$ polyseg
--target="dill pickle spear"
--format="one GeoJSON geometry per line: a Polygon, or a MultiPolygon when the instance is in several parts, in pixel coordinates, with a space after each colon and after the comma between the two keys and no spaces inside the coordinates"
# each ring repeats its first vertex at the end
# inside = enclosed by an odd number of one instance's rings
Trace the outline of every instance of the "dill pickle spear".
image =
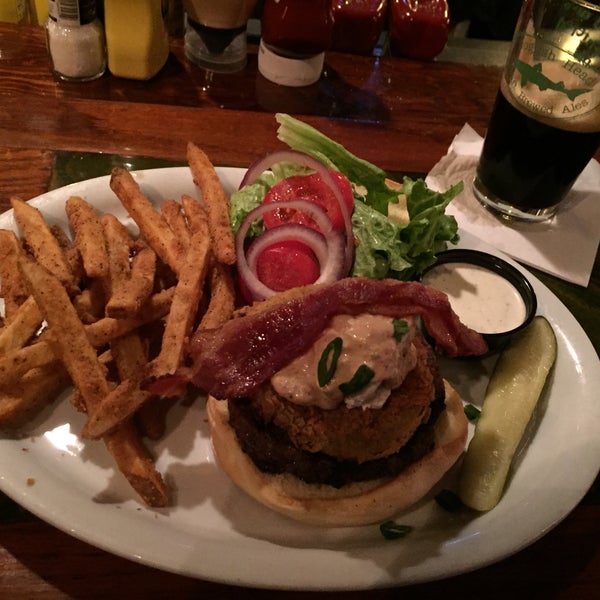
{"type": "Polygon", "coordinates": [[[474,434],[465,454],[459,477],[459,496],[464,504],[478,511],[490,511],[499,501],[503,492],[511,463],[533,413],[550,371],[556,360],[557,347],[555,334],[549,322],[543,316],[536,316],[528,327],[516,337],[500,356],[487,387],[481,412],[476,424],[474,434]]]}

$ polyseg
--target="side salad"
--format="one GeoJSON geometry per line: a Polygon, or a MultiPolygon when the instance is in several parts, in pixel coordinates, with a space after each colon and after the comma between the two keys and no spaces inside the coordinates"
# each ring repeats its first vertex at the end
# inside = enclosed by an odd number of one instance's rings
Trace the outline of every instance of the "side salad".
{"type": "Polygon", "coordinates": [[[373,278],[413,279],[434,262],[436,254],[459,239],[457,223],[444,209],[463,189],[462,182],[442,193],[429,189],[423,180],[404,177],[402,182],[392,182],[382,169],[356,156],[311,126],[286,114],[276,114],[278,125],[277,137],[291,149],[274,153],[256,162],[247,172],[238,191],[231,196],[230,215],[231,225],[238,242],[238,269],[248,299],[263,299],[272,293],[298,285],[347,276],[362,276],[373,278]]]}

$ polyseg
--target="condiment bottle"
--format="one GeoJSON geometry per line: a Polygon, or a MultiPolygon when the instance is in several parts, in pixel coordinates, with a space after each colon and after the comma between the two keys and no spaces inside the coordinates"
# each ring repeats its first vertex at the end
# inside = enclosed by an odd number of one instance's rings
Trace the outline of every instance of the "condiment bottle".
{"type": "Polygon", "coordinates": [[[387,14],[387,0],[332,0],[333,31],[332,36],[332,50],[359,55],[372,55],[384,27],[387,14]]]}
{"type": "Polygon", "coordinates": [[[48,17],[48,0],[29,0],[28,4],[29,10],[29,23],[33,25],[43,25],[46,21],[48,17]]]}
{"type": "Polygon", "coordinates": [[[104,0],[104,19],[107,43],[108,67],[111,73],[115,76],[139,80],[148,80],[159,72],[166,63],[169,53],[168,35],[161,11],[161,0],[104,0]]]}
{"type": "Polygon", "coordinates": [[[0,0],[0,22],[19,23],[26,22],[28,14],[27,13],[27,4],[26,0],[0,0]]]}
{"type": "Polygon", "coordinates": [[[104,31],[101,23],[96,16],[96,3],[92,0],[48,0],[49,17],[46,23],[47,42],[54,73],[60,78],[66,80],[89,81],[102,76],[106,67],[106,60],[104,31]]]}
{"type": "Polygon", "coordinates": [[[444,48],[448,39],[450,18],[447,0],[390,0],[389,18],[390,22],[390,47],[393,55],[423,60],[433,60],[444,48]]]}
{"type": "Polygon", "coordinates": [[[276,83],[291,86],[302,86],[309,85],[317,81],[321,74],[324,62],[324,54],[331,44],[332,21],[330,7],[330,0],[265,0],[262,15],[262,29],[258,60],[259,70],[264,77],[276,83]]]}

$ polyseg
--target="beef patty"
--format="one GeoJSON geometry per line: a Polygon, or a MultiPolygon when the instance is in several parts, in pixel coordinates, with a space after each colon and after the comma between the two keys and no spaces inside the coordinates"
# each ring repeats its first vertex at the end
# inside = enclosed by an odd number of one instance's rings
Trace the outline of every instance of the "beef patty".
{"type": "MultiPolygon", "coordinates": [[[[432,401],[430,405],[428,419],[418,426],[410,438],[401,448],[386,456],[360,462],[354,459],[340,458],[321,451],[313,452],[303,449],[293,442],[285,429],[279,426],[273,421],[265,421],[260,413],[256,411],[251,398],[229,399],[229,421],[237,436],[241,447],[261,471],[272,474],[289,473],[308,483],[325,484],[338,488],[348,483],[363,481],[395,476],[408,466],[432,450],[434,445],[434,424],[445,407],[445,397],[444,384],[430,347],[425,362],[433,377],[432,401]]],[[[348,409],[348,411],[359,411],[363,409],[348,409]]]]}

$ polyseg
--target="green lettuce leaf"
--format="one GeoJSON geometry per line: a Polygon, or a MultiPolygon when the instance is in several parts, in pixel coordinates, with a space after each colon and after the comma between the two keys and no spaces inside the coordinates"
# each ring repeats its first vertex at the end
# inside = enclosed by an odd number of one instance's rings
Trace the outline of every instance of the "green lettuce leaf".
{"type": "MultiPolygon", "coordinates": [[[[422,179],[404,178],[401,192],[390,188],[386,183],[387,174],[382,169],[352,154],[341,145],[307,124],[284,114],[276,114],[279,125],[278,138],[294,149],[309,154],[330,168],[334,168],[345,174],[352,184],[355,198],[355,207],[352,217],[353,232],[357,242],[352,275],[381,279],[387,277],[405,280],[413,279],[434,262],[436,254],[459,239],[457,224],[453,217],[444,213],[448,204],[463,188],[462,182],[442,193],[431,191],[422,179]],[[388,206],[399,202],[399,192],[405,196],[409,222],[400,223],[388,217],[388,206]]],[[[260,205],[269,188],[286,177],[303,172],[303,168],[288,163],[275,166],[272,173],[265,173],[253,183],[234,193],[231,198],[231,228],[236,232],[244,218],[252,209],[260,205]]],[[[249,236],[257,236],[265,229],[259,220],[249,229],[249,236]]]]}

